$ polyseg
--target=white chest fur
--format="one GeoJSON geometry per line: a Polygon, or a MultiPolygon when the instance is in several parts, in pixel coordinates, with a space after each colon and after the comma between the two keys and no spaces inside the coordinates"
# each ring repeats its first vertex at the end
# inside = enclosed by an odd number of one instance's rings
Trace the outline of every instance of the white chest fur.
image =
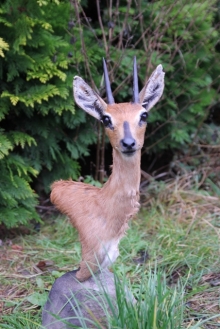
{"type": "Polygon", "coordinates": [[[108,267],[112,265],[115,261],[117,258],[119,254],[118,246],[119,242],[119,240],[115,240],[115,239],[103,244],[102,245],[102,253],[104,257],[103,260],[102,264],[100,264],[102,268],[108,267]]]}

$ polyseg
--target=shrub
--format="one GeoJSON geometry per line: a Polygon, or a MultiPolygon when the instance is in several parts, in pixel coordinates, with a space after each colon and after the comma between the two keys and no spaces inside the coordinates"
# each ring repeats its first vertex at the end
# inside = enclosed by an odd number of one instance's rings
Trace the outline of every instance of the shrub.
{"type": "Polygon", "coordinates": [[[26,223],[30,218],[38,218],[35,208],[37,197],[41,192],[48,193],[51,182],[59,178],[77,178],[80,171],[78,159],[88,154],[88,146],[96,141],[98,135],[96,173],[104,166],[104,140],[99,123],[94,130],[94,121],[75,107],[72,97],[72,79],[74,75],[80,75],[94,88],[98,87],[104,98],[101,57],[106,57],[116,101],[122,102],[131,100],[131,78],[133,55],[138,56],[140,88],[158,63],[162,63],[166,74],[166,87],[162,101],[152,111],[149,119],[150,123],[143,152],[153,154],[160,154],[169,150],[173,152],[178,149],[185,150],[192,143],[209,115],[210,108],[218,106],[218,90],[220,70],[219,65],[219,31],[217,27],[219,23],[218,8],[216,1],[199,0],[195,1],[182,0],[141,1],[137,2],[121,0],[110,6],[108,2],[74,1],[44,0],[34,1],[14,0],[4,0],[0,10],[0,74],[2,82],[0,88],[0,120],[1,124],[0,137],[0,165],[1,171],[0,210],[3,215],[0,220],[8,226],[19,225],[20,222],[26,223]]]}
{"type": "Polygon", "coordinates": [[[25,1],[19,0],[16,1],[3,1],[0,13],[0,26],[2,39],[0,39],[0,74],[2,82],[0,88],[0,118],[1,122],[0,141],[1,148],[0,153],[0,168],[1,172],[0,183],[0,208],[1,216],[0,221],[9,226],[14,226],[25,223],[32,218],[39,218],[35,210],[37,195],[33,189],[31,183],[34,178],[37,192],[49,191],[49,186],[52,181],[59,178],[77,178],[79,173],[79,166],[77,160],[80,156],[88,154],[88,145],[94,142],[95,135],[91,126],[81,125],[86,122],[84,112],[75,110],[72,98],[72,79],[78,68],[73,65],[69,54],[71,45],[64,29],[69,19],[69,5],[67,1],[58,5],[58,1],[48,2],[25,1]]]}

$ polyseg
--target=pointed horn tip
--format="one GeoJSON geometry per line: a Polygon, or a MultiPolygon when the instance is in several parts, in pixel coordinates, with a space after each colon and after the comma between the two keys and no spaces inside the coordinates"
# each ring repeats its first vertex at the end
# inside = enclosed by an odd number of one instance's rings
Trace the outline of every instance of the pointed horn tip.
{"type": "Polygon", "coordinates": [[[111,83],[110,83],[108,71],[105,59],[103,57],[103,63],[104,77],[105,85],[107,100],[108,100],[108,104],[113,104],[115,103],[111,88],[111,83]]]}
{"type": "Polygon", "coordinates": [[[136,56],[134,56],[133,61],[133,65],[136,69],[137,65],[136,56]]]}

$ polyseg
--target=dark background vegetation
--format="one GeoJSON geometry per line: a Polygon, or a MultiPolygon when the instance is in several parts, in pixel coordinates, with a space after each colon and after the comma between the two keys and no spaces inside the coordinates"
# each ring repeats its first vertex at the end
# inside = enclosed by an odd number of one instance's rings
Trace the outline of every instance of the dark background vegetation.
{"type": "Polygon", "coordinates": [[[41,200],[48,196],[51,183],[57,179],[78,179],[82,175],[88,181],[98,180],[103,182],[109,173],[109,166],[111,162],[111,149],[104,135],[102,126],[76,107],[72,95],[72,81],[75,74],[83,78],[104,97],[102,62],[102,57],[106,57],[115,98],[117,102],[131,101],[132,56],[137,55],[139,71],[139,83],[140,89],[155,67],[161,63],[166,73],[165,88],[162,100],[151,112],[143,151],[142,166],[143,170],[142,187],[146,186],[146,171],[157,179],[172,177],[187,171],[196,172],[201,186],[211,193],[220,195],[219,174],[220,162],[219,157],[220,89],[220,5],[219,1],[189,0],[134,1],[130,0],[103,1],[15,0],[1,1],[0,16],[0,196],[0,223],[10,227],[26,224],[32,219],[38,220],[39,216],[36,207],[41,200]]]}

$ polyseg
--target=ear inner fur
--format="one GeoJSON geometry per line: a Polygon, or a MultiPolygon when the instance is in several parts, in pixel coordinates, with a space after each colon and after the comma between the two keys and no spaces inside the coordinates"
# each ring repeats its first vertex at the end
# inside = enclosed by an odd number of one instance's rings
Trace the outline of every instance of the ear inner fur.
{"type": "Polygon", "coordinates": [[[89,114],[96,118],[96,119],[101,120],[101,118],[105,112],[107,107],[107,105],[101,97],[80,77],[76,76],[73,81],[73,91],[75,100],[78,106],[80,107],[89,114]]]}

